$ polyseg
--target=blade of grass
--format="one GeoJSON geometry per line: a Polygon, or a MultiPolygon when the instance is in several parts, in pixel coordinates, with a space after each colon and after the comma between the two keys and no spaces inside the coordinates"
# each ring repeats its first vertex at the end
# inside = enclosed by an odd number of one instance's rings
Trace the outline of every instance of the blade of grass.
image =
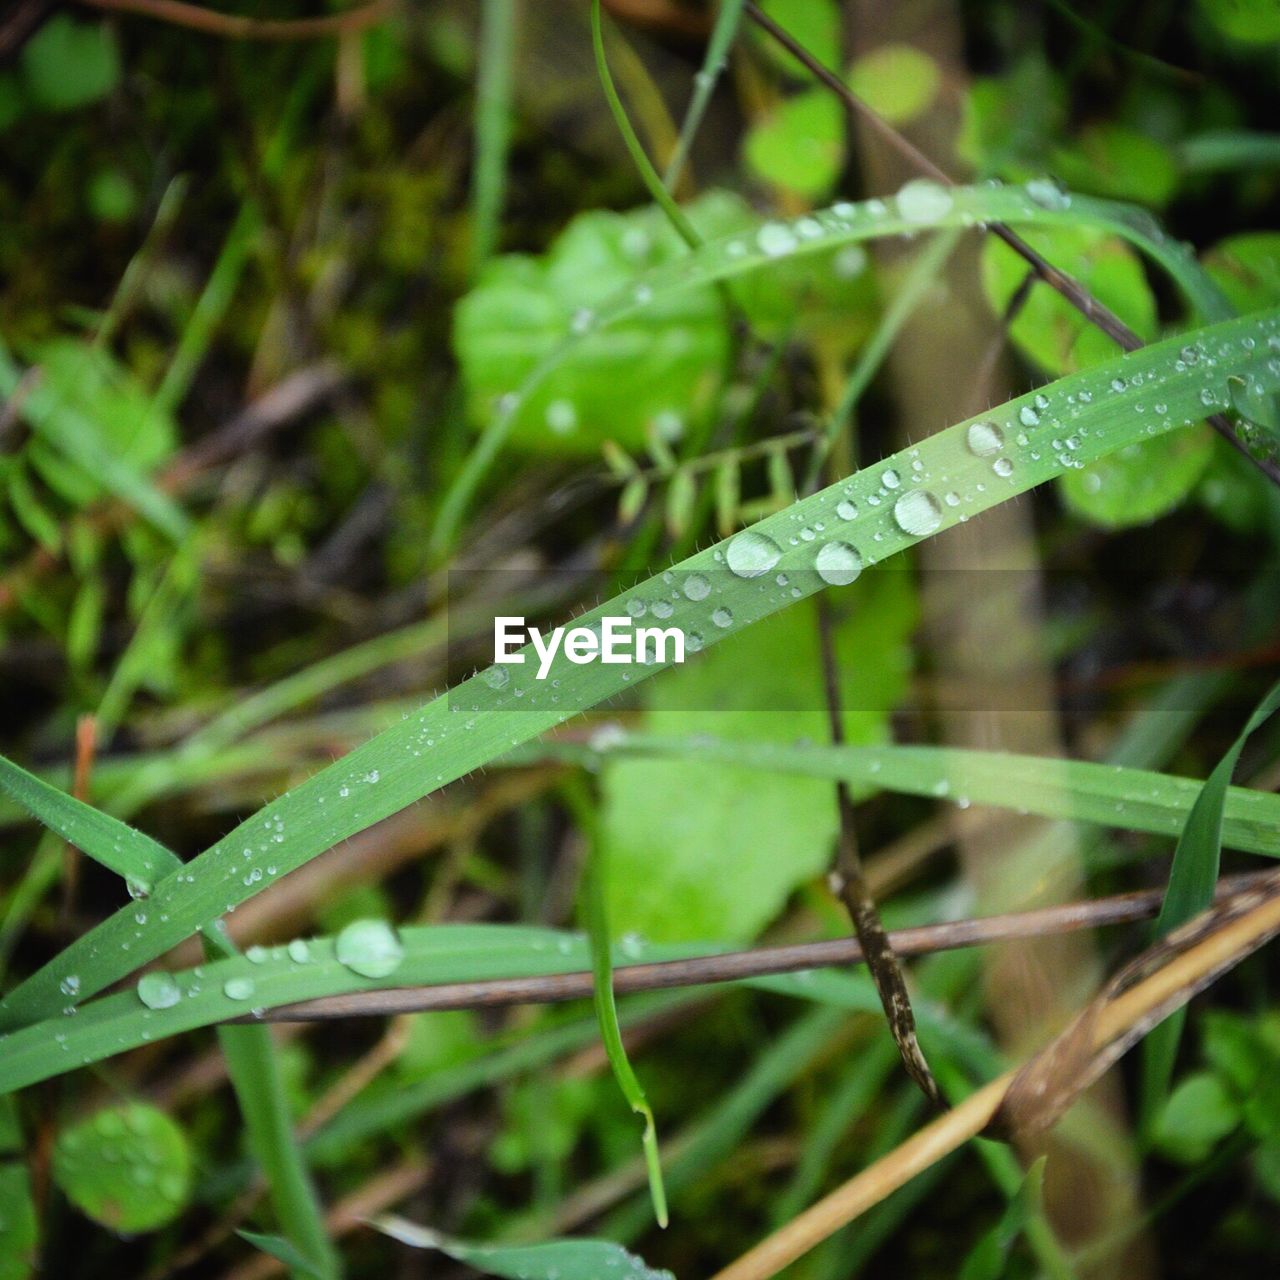
{"type": "MultiPolygon", "coordinates": [[[[693,739],[675,739],[625,732],[591,747],[562,744],[542,744],[509,754],[502,763],[521,764],[537,760],[562,759],[598,767],[605,756],[660,756],[714,761],[723,764],[846,782],[900,793],[1017,810],[1045,818],[1069,820],[1177,837],[1200,795],[1202,784],[1193,779],[1113,765],[970,749],[923,746],[833,746],[828,744],[727,741],[703,735],[693,739]]],[[[1280,795],[1231,785],[1224,794],[1223,838],[1230,848],[1280,858],[1280,795]]]]}
{"type": "MultiPolygon", "coordinates": [[[[1061,473],[1065,467],[1086,464],[1141,438],[1200,420],[1207,399],[1224,395],[1228,377],[1245,377],[1264,390],[1280,390],[1280,373],[1268,344],[1280,344],[1280,309],[1272,309],[1144,347],[944,430],[756,524],[751,533],[774,543],[785,585],[772,572],[745,580],[725,569],[725,544],[713,545],[579,617],[587,627],[660,597],[672,605],[672,623],[710,645],[824,588],[811,545],[798,535],[816,523],[838,528],[868,566],[1061,473]],[[967,447],[968,429],[978,421],[996,425],[1006,445],[999,472],[967,447]],[[1161,406],[1159,419],[1131,412],[1136,397],[1161,406]],[[834,510],[847,503],[857,508],[854,520],[843,520],[834,510]]],[[[636,667],[573,663],[559,652],[543,682],[536,678],[537,654],[528,646],[524,665],[489,670],[435,700],[260,810],[175,874],[158,881],[144,926],[128,911],[118,913],[75,942],[0,1002],[0,1027],[11,1027],[52,1014],[65,1003],[58,984],[69,965],[81,974],[83,999],[94,994],[340,841],[663,669],[670,659],[636,667]]]]}
{"type": "Polygon", "coordinates": [[[734,40],[742,17],[743,0],[720,0],[718,11],[701,69],[694,77],[694,91],[681,127],[678,141],[662,179],[665,190],[674,191],[678,184],[695,137],[699,129],[734,40]]]}
{"type": "Polygon", "coordinates": [[[660,1228],[668,1226],[668,1211],[653,1110],[629,1060],[621,1034],[613,985],[612,940],[607,906],[605,849],[598,833],[595,802],[579,779],[568,780],[563,791],[588,845],[581,887],[582,912],[590,941],[591,965],[594,977],[593,1001],[606,1053],[617,1084],[632,1111],[643,1120],[642,1143],[654,1216],[660,1228]]]}
{"type": "MultiPolygon", "coordinates": [[[[1124,237],[1160,264],[1176,281],[1197,314],[1207,320],[1223,320],[1231,314],[1228,302],[1185,247],[1169,239],[1146,211],[1129,205],[1072,194],[1040,204],[1021,187],[938,187],[930,196],[926,217],[919,206],[925,202],[909,200],[904,208],[898,199],[843,202],[791,221],[767,223],[756,238],[737,235],[710,241],[642,277],[601,306],[588,326],[580,325],[501,402],[442,501],[430,544],[433,555],[442,559],[451,548],[468,506],[504,443],[522,403],[579,344],[609,326],[683,290],[732,280],[784,257],[827,251],[836,247],[889,236],[918,234],[922,231],[999,224],[1094,227],[1124,237]]],[[[649,181],[658,181],[641,148],[636,161],[649,181]]],[[[1225,396],[1201,408],[1230,406],[1225,396]]],[[[630,128],[618,101],[619,127],[630,128]]]]}
{"type": "MultiPolygon", "coordinates": [[[[1280,681],[1266,693],[1237,738],[1203,784],[1188,814],[1176,847],[1163,905],[1154,927],[1155,937],[1163,937],[1205,909],[1212,901],[1219,874],[1221,850],[1226,833],[1226,811],[1232,790],[1231,780],[1248,738],[1280,709],[1280,681]]],[[[1142,1130],[1147,1133],[1167,1095],[1186,1013],[1181,1009],[1147,1035],[1143,1048],[1141,1108],[1142,1130]]]]}
{"type": "Polygon", "coordinates": [[[471,261],[473,275],[492,256],[498,244],[505,189],[507,157],[510,143],[515,53],[515,0],[483,0],[480,19],[481,26],[474,126],[474,160],[471,191],[473,237],[471,261]]]}

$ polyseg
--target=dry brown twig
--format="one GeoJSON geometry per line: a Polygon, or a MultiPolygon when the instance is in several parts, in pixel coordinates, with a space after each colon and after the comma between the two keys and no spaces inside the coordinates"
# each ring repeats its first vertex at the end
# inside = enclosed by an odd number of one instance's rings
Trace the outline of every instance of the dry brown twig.
{"type": "MultiPolygon", "coordinates": [[[[379,1016],[444,1009],[498,1007],[519,1004],[558,1002],[591,997],[594,977],[588,970],[561,974],[361,991],[268,1009],[259,1020],[248,1014],[234,1021],[323,1021],[348,1017],[379,1016]]],[[[912,927],[892,932],[887,937],[898,955],[917,956],[960,947],[984,945],[1020,938],[1150,919],[1158,912],[1163,891],[1146,891],[977,919],[912,927]]],[[[702,985],[858,963],[864,958],[857,938],[846,938],[754,949],[695,958],[618,966],[613,973],[617,993],[702,985]]],[[[1259,876],[1225,877],[1218,888],[1221,895],[1242,891],[1259,880],[1259,876]]]]}
{"type": "Polygon", "coordinates": [[[360,7],[340,13],[300,19],[262,19],[221,13],[183,0],[78,0],[82,5],[104,11],[139,15],[223,38],[283,41],[295,41],[345,35],[360,31],[386,19],[394,9],[395,0],[374,0],[360,7]]]}

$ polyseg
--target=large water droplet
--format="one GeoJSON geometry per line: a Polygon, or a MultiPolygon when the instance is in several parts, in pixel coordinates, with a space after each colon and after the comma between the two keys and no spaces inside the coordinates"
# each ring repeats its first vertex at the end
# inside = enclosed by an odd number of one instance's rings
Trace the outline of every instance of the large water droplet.
{"type": "Polygon", "coordinates": [[[1023,405],[1019,411],[1019,420],[1025,426],[1030,428],[1039,425],[1039,413],[1030,405],[1023,405]]]}
{"type": "Polygon", "coordinates": [[[750,578],[762,575],[775,566],[781,557],[781,551],[777,544],[768,536],[752,530],[747,530],[734,537],[729,543],[726,550],[726,562],[730,570],[739,577],[750,578]]]}
{"type": "Polygon", "coordinates": [[[862,571],[863,561],[859,552],[847,542],[833,541],[825,544],[819,549],[815,559],[815,566],[820,577],[828,584],[842,586],[853,582],[862,571]]]}
{"type": "Polygon", "coordinates": [[[306,940],[298,938],[290,941],[287,945],[287,953],[291,961],[297,964],[307,963],[310,959],[310,948],[306,940]]]}
{"type": "Polygon", "coordinates": [[[1024,189],[1031,201],[1042,208],[1053,211],[1063,211],[1070,207],[1070,196],[1049,178],[1036,178],[1027,182],[1024,189]]]}
{"type": "Polygon", "coordinates": [[[950,212],[954,202],[950,193],[942,185],[928,179],[916,179],[907,183],[899,190],[896,199],[899,214],[906,221],[916,223],[928,223],[938,220],[950,212]]]}
{"type": "Polygon", "coordinates": [[[181,1000],[181,991],[175,979],[167,972],[158,971],[148,973],[142,976],[137,983],[137,993],[142,1003],[150,1009],[159,1010],[171,1008],[181,1000]]]}
{"type": "Polygon", "coordinates": [[[839,518],[846,521],[851,521],[855,519],[857,515],[857,509],[855,504],[848,500],[843,500],[836,505],[836,513],[839,518]]]}
{"type": "Polygon", "coordinates": [[[252,997],[255,988],[252,980],[246,977],[237,977],[226,980],[223,986],[223,993],[229,999],[237,1001],[245,1001],[252,997]]]}
{"type": "Polygon", "coordinates": [[[686,578],[682,586],[683,593],[688,600],[696,602],[705,599],[710,592],[710,584],[706,577],[697,573],[693,573],[686,578]]]}
{"type": "Polygon", "coordinates": [[[1004,441],[1003,432],[995,422],[985,420],[970,424],[966,434],[966,442],[970,451],[977,456],[986,456],[999,451],[1004,441]]]}
{"type": "Polygon", "coordinates": [[[893,513],[896,522],[905,533],[919,537],[925,536],[935,531],[941,525],[942,509],[936,498],[926,490],[915,490],[901,496],[894,505],[893,513]]]}
{"type": "Polygon", "coordinates": [[[404,956],[403,946],[392,927],[386,921],[375,919],[356,920],[345,927],[337,936],[335,948],[337,958],[341,964],[359,975],[371,978],[387,977],[400,966],[404,956]]]}
{"type": "Polygon", "coordinates": [[[773,257],[785,255],[794,250],[798,243],[796,235],[788,226],[780,223],[766,223],[757,233],[757,245],[766,256],[773,257]]]}

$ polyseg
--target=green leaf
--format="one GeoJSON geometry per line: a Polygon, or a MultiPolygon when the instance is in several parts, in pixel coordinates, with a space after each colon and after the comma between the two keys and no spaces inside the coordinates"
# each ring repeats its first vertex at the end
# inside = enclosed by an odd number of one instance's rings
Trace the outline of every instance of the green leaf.
{"type": "Polygon", "coordinates": [[[237,1228],[236,1234],[261,1252],[282,1262],[295,1273],[318,1280],[324,1280],[324,1273],[314,1265],[287,1238],[237,1228]]]}
{"type": "Polygon", "coordinates": [[[172,1220],[183,1209],[191,1190],[192,1154],[186,1134],[166,1113],[143,1103],[129,1103],[101,1111],[61,1132],[55,1144],[52,1165],[53,1178],[70,1201],[89,1217],[117,1232],[132,1233],[156,1230],[172,1220]]]}
{"type": "Polygon", "coordinates": [[[1215,1146],[1238,1127],[1241,1119],[1239,1108],[1218,1077],[1203,1071],[1188,1077],[1173,1090],[1160,1112],[1153,1130],[1154,1144],[1166,1155],[1185,1164],[1198,1164],[1209,1156],[1215,1146]]]}
{"type": "MultiPolygon", "coordinates": [[[[750,939],[777,914],[792,891],[825,868],[837,827],[829,785],[795,776],[773,776],[698,760],[618,760],[603,773],[602,830],[609,857],[609,912],[616,930],[662,939],[693,936],[729,940],[750,939]]],[[[760,625],[651,687],[644,727],[652,733],[676,736],[709,734],[732,741],[776,740],[826,736],[826,720],[818,680],[816,625],[808,610],[796,610],[760,625]]],[[[853,743],[877,742],[887,734],[887,714],[903,692],[909,668],[908,638],[915,623],[915,601],[909,574],[877,574],[855,589],[846,621],[836,631],[845,676],[846,734],[853,743]]]]}
{"type": "MultiPolygon", "coordinates": [[[[1155,300],[1137,255],[1117,237],[1085,227],[1063,227],[1026,233],[1024,238],[1046,258],[1075,279],[1144,338],[1151,338],[1157,327],[1155,300]]],[[[1116,345],[1081,315],[1079,311],[1045,284],[1036,282],[1010,329],[1015,345],[1035,364],[1055,375],[1086,368],[1115,355],[1116,345]]],[[[996,237],[989,237],[982,246],[982,275],[986,293],[997,313],[1002,313],[1027,274],[1027,263],[996,237]]]]}
{"type": "MultiPolygon", "coordinates": [[[[66,339],[54,339],[37,350],[42,375],[21,402],[22,415],[38,437],[28,447],[28,456],[49,484],[70,500],[84,503],[111,492],[173,538],[179,539],[187,532],[187,519],[179,507],[146,479],[146,473],[171,452],[177,439],[171,418],[157,410],[140,386],[105,353],[66,339]]],[[[11,395],[18,384],[19,372],[0,343],[0,395],[11,395]]]]}
{"type": "Polygon", "coordinates": [[[0,1162],[0,1280],[24,1280],[32,1274],[37,1260],[38,1226],[29,1175],[25,1164],[15,1161],[0,1162]]]}
{"type": "Polygon", "coordinates": [[[1218,31],[1234,40],[1244,43],[1271,44],[1280,38],[1280,7],[1272,0],[1197,0],[1198,9],[1218,31]]]}
{"type": "Polygon", "coordinates": [[[829,192],[839,175],[845,159],[843,110],[838,102],[825,87],[815,87],[781,101],[767,114],[752,124],[744,139],[744,158],[748,168],[759,178],[805,198],[817,198],[829,192]]]}
{"type": "MultiPolygon", "coordinates": [[[[1195,489],[1214,455],[1215,436],[1206,428],[1196,427],[1134,443],[1085,468],[1066,473],[1058,486],[1069,510],[1105,528],[1118,529],[1148,523],[1176,508],[1195,489]]],[[[1145,412],[1158,413],[1156,405],[1145,405],[1145,412]]]]}
{"type": "Polygon", "coordinates": [[[97,101],[113,90],[119,81],[121,72],[119,57],[112,30],[104,23],[88,23],[77,21],[64,14],[57,14],[39,28],[22,49],[21,66],[28,95],[39,106],[55,111],[70,110],[97,101]]]}
{"type": "Polygon", "coordinates": [[[555,1240],[527,1246],[501,1246],[477,1244],[453,1239],[395,1216],[384,1216],[371,1221],[374,1227],[404,1244],[416,1248],[434,1249],[487,1275],[517,1280],[602,1280],[615,1274],[621,1280],[675,1280],[669,1271],[651,1269],[638,1257],[617,1244],[595,1240],[555,1240]]]}
{"type": "Polygon", "coordinates": [[[1280,232],[1254,232],[1229,237],[1217,243],[1204,256],[1203,264],[1206,271],[1224,293],[1236,311],[1242,314],[1280,303],[1280,232]]]}
{"type": "MultiPolygon", "coordinates": [[[[599,336],[587,337],[572,359],[564,362],[520,409],[513,422],[512,443],[544,453],[595,453],[606,439],[625,449],[641,449],[658,423],[670,418],[691,427],[707,420],[722,382],[730,342],[721,303],[714,290],[706,287],[648,305],[632,319],[599,336]]],[[[596,211],[576,217],[543,259],[508,256],[493,261],[455,310],[453,341],[466,386],[470,416],[480,424],[573,330],[591,326],[597,305],[655,262],[670,260],[680,252],[677,240],[651,208],[627,215],[596,211]]]]}
{"type": "Polygon", "coordinates": [[[1173,152],[1150,135],[1114,122],[1091,125],[1079,134],[1072,145],[1056,148],[1049,166],[1071,188],[1110,198],[1136,201],[1148,206],[1162,207],[1174,193],[1178,183],[1178,167],[1173,152]]]}
{"type": "Polygon", "coordinates": [[[888,43],[857,59],[846,76],[849,88],[880,116],[894,125],[906,124],[925,112],[932,104],[940,88],[941,78],[936,62],[928,55],[914,46],[900,43],[888,43]]]}
{"type": "MultiPolygon", "coordinates": [[[[829,68],[839,65],[841,43],[839,10],[833,0],[763,0],[761,8],[815,58],[829,68]]],[[[752,28],[761,49],[782,71],[796,79],[808,79],[811,75],[805,67],[766,33],[752,28]]]]}
{"type": "Polygon", "coordinates": [[[1267,1035],[1267,1024],[1259,1018],[1249,1019],[1224,1011],[1209,1011],[1206,1015],[1204,1038],[1205,1055],[1220,1077],[1228,1083],[1236,1100],[1240,1103],[1245,1123],[1254,1136],[1263,1141],[1280,1141],[1280,1032],[1272,1022],[1272,1035],[1267,1035]]]}
{"type": "MultiPolygon", "coordinates": [[[[825,544],[800,537],[805,528],[838,529],[869,566],[1059,474],[1064,464],[1039,444],[1042,438],[1079,435],[1075,460],[1087,464],[1146,434],[1131,408],[1137,395],[1167,403],[1170,424],[1191,425],[1204,413],[1204,395],[1225,395],[1225,379],[1242,373],[1280,389],[1269,342],[1280,342],[1280,310],[1219,323],[1140,350],[944,429],[752,526],[752,536],[771,538],[780,549],[776,572],[743,580],[724,568],[725,544],[710,546],[576,619],[584,627],[660,599],[672,605],[673,624],[700,635],[705,650],[824,587],[814,555],[825,544]],[[979,422],[989,434],[993,423],[1007,451],[1007,476],[969,446],[971,431],[979,422]],[[1213,358],[1188,364],[1184,353],[1189,345],[1213,358]]],[[[576,665],[561,654],[547,674],[559,688],[536,681],[536,661],[513,667],[505,682],[487,673],[459,685],[277,799],[154,887],[145,924],[139,925],[132,910],[119,911],[70,945],[0,1001],[0,1021],[6,1029],[56,1015],[66,1002],[58,986],[69,967],[83,977],[82,999],[101,990],[347,837],[590,708],[659,673],[672,659],[633,669],[607,664],[576,665]]]]}

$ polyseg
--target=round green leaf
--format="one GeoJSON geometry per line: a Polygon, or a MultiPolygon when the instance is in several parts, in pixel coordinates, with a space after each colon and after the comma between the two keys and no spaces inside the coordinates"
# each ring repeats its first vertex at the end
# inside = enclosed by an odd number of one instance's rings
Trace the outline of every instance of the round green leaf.
{"type": "Polygon", "coordinates": [[[1217,1076],[1204,1072],[1189,1076],[1173,1090],[1157,1120],[1153,1136],[1157,1147],[1168,1156],[1183,1163],[1194,1164],[1206,1158],[1219,1141],[1233,1131],[1240,1123],[1239,1108],[1217,1076]]]}
{"type": "Polygon", "coordinates": [[[1050,166],[1067,186],[1077,190],[1158,207],[1166,203],[1176,188],[1179,174],[1176,161],[1170,149],[1148,135],[1120,124],[1103,123],[1082,130],[1072,146],[1056,148],[1050,166]]]}
{"type": "MultiPolygon", "coordinates": [[[[1067,506],[1078,515],[1107,528],[1121,528],[1149,522],[1175,508],[1197,484],[1213,457],[1214,438],[1206,427],[1191,427],[1132,444],[1083,469],[1068,471],[1060,480],[1060,489],[1067,506]]],[[[1155,406],[1148,406],[1146,412],[1155,413],[1155,406]]]]}
{"type": "Polygon", "coordinates": [[[112,33],[105,24],[80,22],[60,13],[43,25],[23,48],[21,65],[28,94],[34,103],[51,110],[70,110],[99,100],[114,88],[120,77],[119,57],[112,33]]]}
{"type": "Polygon", "coordinates": [[[1217,243],[1204,255],[1203,264],[1206,270],[1227,296],[1234,308],[1243,314],[1280,302],[1280,232],[1255,232],[1229,237],[1217,243]]]}
{"type": "Polygon", "coordinates": [[[185,1133],[168,1115],[146,1104],[132,1103],[104,1110],[62,1132],[56,1142],[52,1166],[54,1179],[72,1203],[92,1219],[116,1231],[128,1233],[155,1230],[172,1220],[186,1203],[190,1192],[192,1168],[191,1150],[185,1133]]]}
{"type": "Polygon", "coordinates": [[[934,102],[940,85],[940,73],[933,59],[914,46],[898,43],[884,45],[856,60],[850,70],[847,79],[850,89],[883,118],[894,124],[905,124],[921,114],[934,102]]]}
{"type": "Polygon", "coordinates": [[[1271,43],[1280,39],[1280,4],[1275,0],[1198,0],[1199,9],[1216,29],[1231,38],[1246,43],[1271,43]]]}
{"type": "MultiPolygon", "coordinates": [[[[1024,238],[1054,264],[1072,276],[1146,340],[1156,331],[1156,304],[1138,256],[1119,239],[1087,228],[1065,227],[1025,233],[1024,238]]],[[[1054,374],[1077,371],[1117,354],[1115,343],[1088,322],[1075,307],[1046,285],[1036,283],[1011,325],[1011,336],[1016,346],[1038,366],[1054,374]]],[[[1029,270],[1024,260],[995,237],[988,237],[982,248],[982,274],[985,291],[996,313],[1001,315],[1029,270]]]]}
{"type": "Polygon", "coordinates": [[[844,127],[842,110],[837,100],[824,88],[814,88],[785,100],[749,130],[744,141],[744,158],[749,168],[760,178],[807,198],[816,198],[828,192],[839,175],[844,159],[844,127]]]}
{"type": "MultiPolygon", "coordinates": [[[[840,60],[840,14],[834,0],[763,0],[761,7],[776,23],[792,35],[800,45],[826,66],[836,66],[840,60]]],[[[798,79],[809,80],[811,75],[805,67],[766,33],[756,30],[759,46],[768,58],[787,74],[798,79]]]]}

